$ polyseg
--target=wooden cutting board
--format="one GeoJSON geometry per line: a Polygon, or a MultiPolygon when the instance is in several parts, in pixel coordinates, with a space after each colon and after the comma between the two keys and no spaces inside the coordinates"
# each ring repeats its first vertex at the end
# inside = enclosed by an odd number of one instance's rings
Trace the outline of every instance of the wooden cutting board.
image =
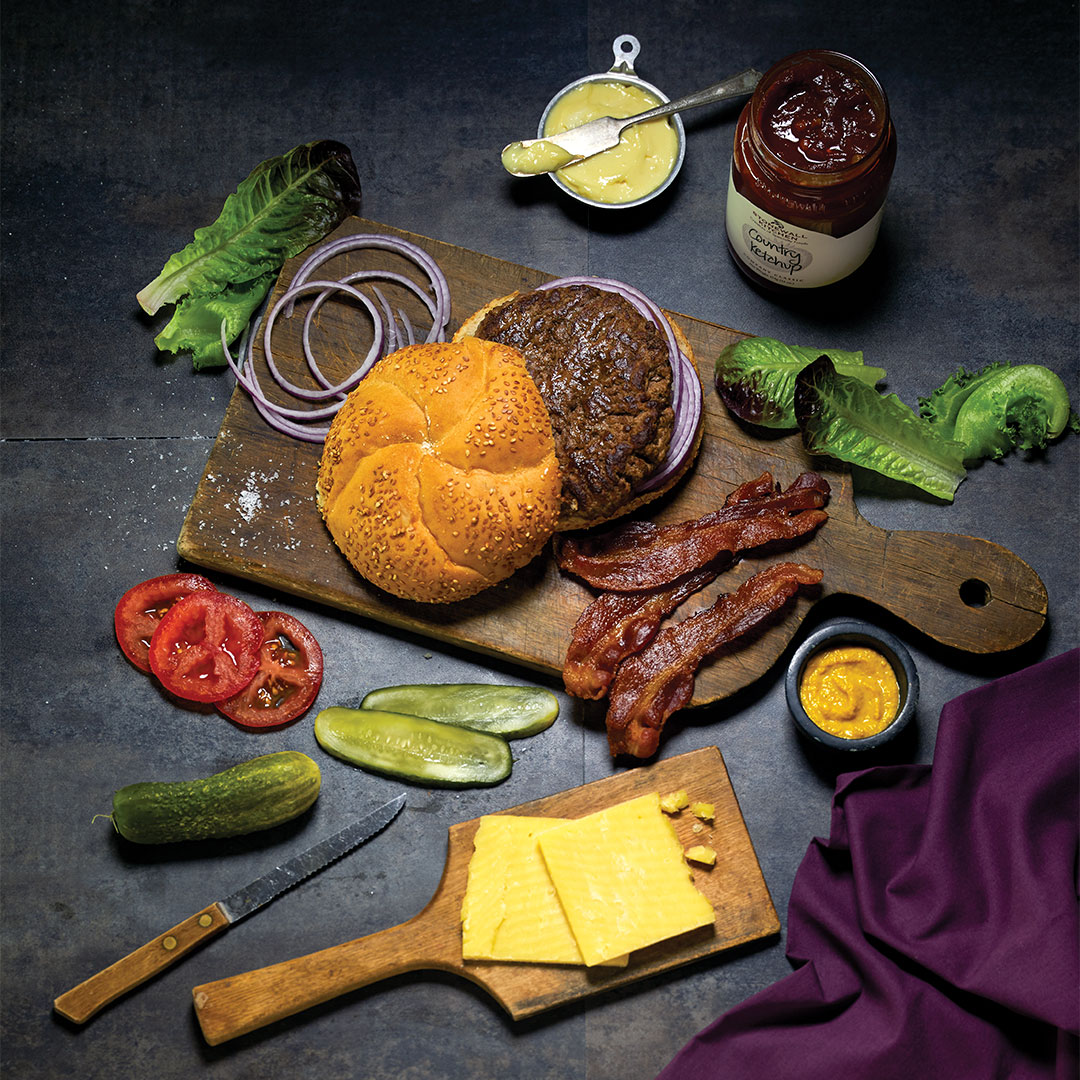
{"type": "Polygon", "coordinates": [[[690,799],[714,802],[715,818],[699,833],[692,832],[696,819],[687,809],[670,819],[683,846],[708,843],[718,854],[714,867],[691,867],[695,885],[714,904],[715,923],[632,953],[627,967],[586,968],[566,965],[463,961],[459,918],[478,818],[450,827],[444,872],[433,898],[419,914],[402,924],[295,959],[195,987],[192,999],[206,1041],[218,1044],[380,980],[409,971],[438,970],[455,973],[483,987],[515,1020],[573,1002],[778,933],[780,926],[721,755],[716,747],[707,747],[503,811],[510,814],[576,818],[650,792],[663,794],[685,788],[690,799]]]}
{"type": "MultiPolygon", "coordinates": [[[[850,472],[839,464],[805,454],[798,433],[763,439],[734,420],[716,396],[710,373],[721,348],[747,334],[676,313],[670,313],[691,342],[705,389],[705,432],[702,450],[691,474],[665,500],[648,508],[649,515],[663,522],[691,519],[717,507],[734,487],[769,470],[784,487],[805,469],[821,472],[832,485],[828,522],[808,540],[784,553],[749,554],[688,606],[691,611],[733,588],[768,563],[793,558],[824,570],[820,589],[797,597],[782,620],[699,670],[693,705],[727,697],[762,676],[782,653],[813,604],[832,594],[847,594],[876,603],[945,645],[976,653],[991,653],[1020,646],[1038,631],[1046,619],[1047,592],[1035,572],[1010,551],[988,541],[957,534],[887,530],[869,524],[856,509],[850,472]]],[[[367,584],[336,550],[316,508],[313,492],[321,447],[276,433],[260,418],[244,391],[236,388],[179,537],[179,555],[200,567],[236,576],[484,654],[504,656],[530,668],[555,675],[561,672],[571,629],[592,595],[586,586],[562,574],[548,555],[541,556],[506,582],[468,600],[446,606],[401,601],[367,584]]],[[[432,254],[449,280],[453,305],[450,331],[490,299],[540,284],[554,276],[366,220],[350,219],[333,234],[380,233],[409,239],[432,254]]],[[[340,305],[326,304],[318,317],[317,353],[363,354],[371,329],[340,305]]],[[[274,331],[273,350],[281,368],[298,382],[305,367],[297,327],[303,320],[295,318],[274,331]]],[[[327,276],[363,267],[404,267],[388,252],[349,254],[324,269],[327,276]]],[[[300,257],[285,266],[271,302],[287,287],[300,263],[300,257]]],[[[420,323],[424,317],[420,307],[407,296],[402,305],[420,323]]]]}

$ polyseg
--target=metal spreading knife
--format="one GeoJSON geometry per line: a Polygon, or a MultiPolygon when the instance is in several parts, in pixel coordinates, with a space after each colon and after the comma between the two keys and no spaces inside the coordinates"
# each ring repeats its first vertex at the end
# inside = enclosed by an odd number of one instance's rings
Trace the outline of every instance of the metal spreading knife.
{"type": "Polygon", "coordinates": [[[261,907],[286,890],[327,866],[377,834],[395,818],[406,801],[402,794],[270,871],[224,899],[215,902],[55,999],[54,1010],[74,1023],[84,1023],[104,1007],[167,967],[210,938],[261,907]]]}
{"type": "Polygon", "coordinates": [[[762,77],[761,72],[751,68],[730,77],[715,85],[662,104],[628,118],[600,117],[562,132],[509,144],[502,151],[502,164],[511,175],[526,176],[552,171],[587,158],[618,145],[623,131],[628,127],[705,105],[751,94],[762,77]]]}

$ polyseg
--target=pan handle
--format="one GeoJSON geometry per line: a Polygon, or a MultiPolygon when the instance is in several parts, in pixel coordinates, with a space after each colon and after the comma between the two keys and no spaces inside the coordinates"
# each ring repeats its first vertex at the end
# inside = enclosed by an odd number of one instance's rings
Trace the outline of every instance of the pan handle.
{"type": "Polygon", "coordinates": [[[1035,571],[1011,551],[988,540],[952,533],[876,530],[862,533],[868,547],[847,571],[845,582],[836,589],[874,602],[941,643],[973,653],[995,653],[1015,648],[1029,641],[1046,624],[1048,592],[1035,571]]]}

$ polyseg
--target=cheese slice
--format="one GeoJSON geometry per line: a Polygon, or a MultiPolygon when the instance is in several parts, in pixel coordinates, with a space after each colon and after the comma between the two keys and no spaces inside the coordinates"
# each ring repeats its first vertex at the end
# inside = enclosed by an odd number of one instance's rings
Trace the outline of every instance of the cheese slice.
{"type": "Polygon", "coordinates": [[[464,959],[583,964],[583,958],[557,896],[536,842],[539,835],[564,823],[564,819],[505,815],[483,816],[476,833],[461,916],[464,959]]]}
{"type": "Polygon", "coordinates": [[[711,902],[696,888],[674,828],[662,812],[659,795],[654,792],[576,820],[565,822],[538,834],[538,843],[551,879],[586,965],[593,965],[696,928],[711,925],[715,917],[711,902]]]}

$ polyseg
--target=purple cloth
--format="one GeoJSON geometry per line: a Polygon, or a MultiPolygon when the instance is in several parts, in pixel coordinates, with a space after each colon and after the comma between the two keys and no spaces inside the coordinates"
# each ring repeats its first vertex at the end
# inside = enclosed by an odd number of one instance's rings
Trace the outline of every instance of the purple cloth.
{"type": "Polygon", "coordinates": [[[829,841],[813,840],[796,876],[789,905],[787,955],[796,971],[720,1017],[690,1041],[661,1074],[660,1080],[880,1080],[1077,1078],[1080,983],[1078,904],[1080,842],[1080,649],[963,694],[942,710],[933,765],[883,767],[842,775],[836,784],[829,841]]]}

